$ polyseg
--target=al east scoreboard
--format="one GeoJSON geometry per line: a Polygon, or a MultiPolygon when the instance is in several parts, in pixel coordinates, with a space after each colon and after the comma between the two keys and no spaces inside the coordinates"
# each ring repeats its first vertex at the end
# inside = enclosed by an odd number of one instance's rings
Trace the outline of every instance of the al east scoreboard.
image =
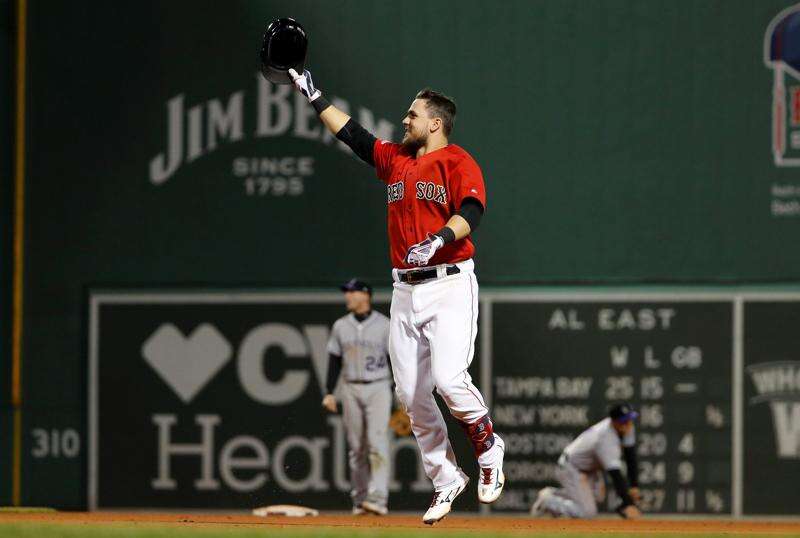
{"type": "MultiPolygon", "coordinates": [[[[506,439],[505,471],[509,485],[496,509],[518,511],[530,506],[540,488],[555,483],[556,462],[562,450],[583,430],[604,418],[611,403],[629,400],[641,413],[636,425],[642,510],[652,513],[731,513],[732,415],[733,302],[714,300],[627,300],[611,297],[585,300],[573,297],[565,300],[517,301],[494,301],[491,308],[491,375],[492,411],[496,430],[506,439]]],[[[612,510],[619,502],[610,486],[605,506],[612,510]]]]}

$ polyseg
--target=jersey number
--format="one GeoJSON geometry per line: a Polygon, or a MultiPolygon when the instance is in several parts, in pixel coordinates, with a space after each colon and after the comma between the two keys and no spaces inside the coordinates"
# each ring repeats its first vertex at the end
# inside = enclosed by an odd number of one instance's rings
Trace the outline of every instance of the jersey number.
{"type": "Polygon", "coordinates": [[[369,355],[366,359],[366,370],[371,372],[377,370],[385,368],[387,364],[387,360],[386,356],[382,356],[377,358],[369,355]]]}

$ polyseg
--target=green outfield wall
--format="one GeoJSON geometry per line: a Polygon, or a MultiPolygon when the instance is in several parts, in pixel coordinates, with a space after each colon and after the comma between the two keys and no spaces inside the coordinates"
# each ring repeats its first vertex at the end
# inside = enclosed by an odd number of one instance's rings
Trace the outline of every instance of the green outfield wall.
{"type": "MultiPolygon", "coordinates": [[[[630,401],[640,413],[636,426],[642,509],[650,514],[780,515],[796,514],[794,477],[800,470],[800,362],[794,354],[796,327],[800,319],[800,293],[792,292],[575,288],[483,291],[480,306],[480,326],[470,373],[490,407],[494,426],[505,442],[504,472],[508,481],[501,498],[485,511],[527,514],[540,488],[556,483],[558,455],[578,434],[600,420],[613,402],[630,401]],[[770,488],[759,486],[769,476],[770,488]]],[[[331,322],[343,312],[340,293],[132,289],[91,291],[88,316],[88,421],[84,443],[77,428],[34,429],[31,464],[51,471],[27,482],[40,496],[57,472],[65,473],[84,456],[87,503],[90,509],[159,508],[243,509],[270,504],[293,503],[331,510],[349,509],[344,432],[341,417],[320,410],[327,370],[326,344],[331,322]]],[[[421,510],[430,491],[413,439],[390,433],[390,505],[393,510],[421,510]]],[[[456,457],[466,473],[477,482],[478,469],[464,434],[444,409],[456,457]]],[[[474,494],[458,501],[458,510],[478,510],[474,494]]],[[[611,513],[620,501],[610,493],[599,507],[611,513]]],[[[376,295],[376,308],[386,311],[389,293],[376,295]]],[[[49,495],[65,495],[70,488],[51,485],[49,495]]]]}
{"type": "MultiPolygon", "coordinates": [[[[674,286],[796,283],[800,278],[800,167],[800,74],[764,61],[764,40],[772,20],[793,2],[769,0],[641,1],[375,2],[361,1],[101,2],[68,3],[27,0],[27,77],[22,379],[23,425],[22,503],[81,508],[87,505],[90,290],[225,290],[329,289],[355,274],[382,289],[390,285],[384,187],[368,168],[322,131],[312,109],[287,86],[273,86],[258,75],[257,52],[265,24],[275,16],[294,16],[310,34],[308,65],[326,96],[382,138],[399,140],[400,121],[416,90],[429,85],[453,96],[460,107],[452,141],[466,148],[483,168],[488,194],[487,212],[475,235],[479,282],[497,288],[561,285],[674,286]]],[[[10,228],[9,197],[3,197],[4,232],[10,228]]],[[[10,235],[0,235],[5,261],[11,256],[10,235]]],[[[10,126],[11,110],[0,112],[0,126],[10,126]]],[[[0,330],[9,335],[9,317],[1,316],[0,330]]],[[[3,360],[0,381],[6,385],[8,361],[3,360]]],[[[9,283],[10,264],[0,268],[9,283]]],[[[733,499],[721,494],[727,511],[733,499]]],[[[12,187],[3,174],[3,193],[12,187]]]]}
{"type": "Polygon", "coordinates": [[[12,496],[11,485],[12,416],[11,409],[11,312],[12,268],[13,172],[12,158],[13,154],[13,124],[14,100],[13,51],[14,33],[12,23],[12,5],[10,0],[0,0],[0,254],[0,505],[10,504],[12,496]]]}

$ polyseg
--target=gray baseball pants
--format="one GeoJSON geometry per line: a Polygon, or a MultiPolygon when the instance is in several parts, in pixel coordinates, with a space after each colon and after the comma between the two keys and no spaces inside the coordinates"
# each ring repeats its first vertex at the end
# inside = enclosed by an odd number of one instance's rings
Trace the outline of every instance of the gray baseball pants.
{"type": "Polygon", "coordinates": [[[543,504],[544,508],[554,515],[576,518],[594,518],[597,514],[597,507],[595,495],[597,488],[596,481],[602,478],[596,473],[584,473],[571,464],[563,454],[556,470],[556,477],[562,487],[555,489],[554,494],[546,499],[543,504]]]}
{"type": "Polygon", "coordinates": [[[364,384],[344,382],[340,385],[344,422],[348,444],[349,463],[352,500],[355,506],[366,500],[386,507],[388,498],[389,468],[389,449],[388,424],[390,417],[392,396],[390,380],[382,380],[364,384]]]}

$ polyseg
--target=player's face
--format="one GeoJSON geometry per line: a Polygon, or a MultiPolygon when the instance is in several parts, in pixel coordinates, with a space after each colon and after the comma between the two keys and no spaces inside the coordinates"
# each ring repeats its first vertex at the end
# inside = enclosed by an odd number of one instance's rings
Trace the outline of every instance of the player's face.
{"type": "Polygon", "coordinates": [[[363,291],[348,291],[344,293],[346,306],[347,310],[351,312],[357,312],[367,310],[369,307],[370,297],[368,293],[363,291]]]}
{"type": "Polygon", "coordinates": [[[615,428],[620,436],[624,437],[629,434],[633,427],[634,421],[630,420],[623,423],[615,423],[615,428]]]}
{"type": "Polygon", "coordinates": [[[427,142],[428,136],[431,131],[432,118],[430,118],[426,105],[426,100],[415,99],[412,103],[405,116],[402,123],[405,130],[404,136],[402,140],[402,145],[410,147],[421,147],[427,142]]]}

